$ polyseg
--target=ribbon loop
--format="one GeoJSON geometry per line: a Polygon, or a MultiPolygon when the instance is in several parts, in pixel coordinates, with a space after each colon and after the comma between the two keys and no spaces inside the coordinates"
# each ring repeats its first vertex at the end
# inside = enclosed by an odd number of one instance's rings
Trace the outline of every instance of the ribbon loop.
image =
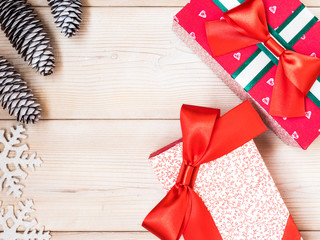
{"type": "Polygon", "coordinates": [[[183,105],[181,109],[180,115],[180,119],[183,139],[183,157],[185,162],[189,165],[196,166],[201,160],[204,157],[211,139],[211,135],[213,131],[216,119],[220,117],[220,110],[216,109],[201,107],[194,106],[190,105],[183,105]],[[192,126],[192,128],[189,127],[192,126]]]}
{"type": "Polygon", "coordinates": [[[262,1],[250,0],[246,0],[245,2],[230,10],[224,13],[224,17],[229,24],[242,34],[259,41],[262,42],[266,41],[269,38],[270,34],[268,30],[266,15],[263,3],[262,1]],[[256,30],[259,29],[259,31],[256,30]]]}
{"type": "Polygon", "coordinates": [[[320,74],[320,59],[307,56],[285,49],[273,38],[269,32],[264,4],[262,0],[246,0],[245,2],[234,8],[224,13],[224,19],[215,21],[207,22],[205,25],[208,42],[214,56],[219,56],[247,47],[260,43],[264,43],[267,48],[275,55],[279,58],[279,63],[277,69],[269,113],[274,116],[283,117],[301,117],[305,115],[305,97],[320,74]]]}

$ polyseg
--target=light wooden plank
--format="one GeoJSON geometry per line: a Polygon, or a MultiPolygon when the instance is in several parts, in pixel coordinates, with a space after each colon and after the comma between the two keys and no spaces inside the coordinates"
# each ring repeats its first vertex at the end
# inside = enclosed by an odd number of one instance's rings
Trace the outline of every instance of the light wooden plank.
{"type": "MultiPolygon", "coordinates": [[[[95,6],[93,7],[100,6],[105,6],[109,7],[120,6],[131,6],[135,7],[146,6],[184,6],[187,4],[188,0],[155,0],[157,1],[151,0],[82,0],[83,6],[95,6]]],[[[29,0],[29,2],[35,6],[48,6],[47,1],[39,0],[29,0]]]]}
{"type": "Polygon", "coordinates": [[[303,238],[303,240],[320,240],[320,232],[316,231],[304,231],[306,232],[301,232],[301,234],[303,238]]]}
{"type": "MultiPolygon", "coordinates": [[[[117,240],[136,240],[140,239],[147,240],[155,240],[159,238],[154,237],[151,233],[145,232],[53,232],[52,235],[52,240],[89,240],[87,239],[94,240],[108,239],[117,240]]],[[[304,240],[319,240],[320,238],[320,232],[301,232],[302,236],[304,240]]]]}
{"type": "MultiPolygon", "coordinates": [[[[178,6],[182,7],[186,5],[188,1],[189,0],[155,0],[157,1],[151,0],[83,0],[82,2],[84,6],[178,6]]],[[[318,0],[302,0],[302,2],[308,6],[320,6],[320,4],[318,0]]],[[[29,2],[35,6],[47,6],[47,5],[46,1],[40,0],[29,0],[29,2]]]]}
{"type": "MultiPolygon", "coordinates": [[[[0,53],[10,59],[28,82],[41,102],[45,119],[104,119],[108,118],[167,119],[178,118],[179,108],[182,103],[210,106],[219,106],[223,108],[234,106],[240,102],[239,98],[226,87],[198,57],[175,36],[171,29],[172,17],[180,8],[97,8],[85,8],[84,22],[82,30],[77,37],[69,39],[63,37],[53,23],[48,8],[39,9],[40,14],[52,37],[57,57],[57,65],[56,72],[50,77],[41,77],[28,67],[17,55],[1,31],[0,36],[0,53]]],[[[0,119],[10,119],[6,111],[0,111],[0,119]]],[[[320,17],[320,8],[316,12],[320,17]]]]}
{"type": "Polygon", "coordinates": [[[319,7],[320,6],[320,2],[317,0],[302,0],[300,1],[306,5],[306,6],[313,7],[319,7]]]}
{"type": "Polygon", "coordinates": [[[109,239],[114,240],[155,240],[159,239],[157,238],[150,233],[146,232],[53,232],[52,235],[52,239],[50,240],[89,240],[87,239],[94,240],[105,240],[109,239]]]}
{"type": "MultiPolygon", "coordinates": [[[[160,185],[150,167],[147,158],[150,153],[179,138],[180,134],[179,120],[129,120],[121,121],[107,120],[83,121],[42,121],[37,125],[29,127],[29,144],[32,150],[37,151],[44,161],[43,166],[29,176],[25,182],[26,186],[24,198],[33,198],[35,202],[36,214],[40,223],[46,225],[48,229],[55,231],[142,231],[141,223],[144,217],[164,195],[160,185]]],[[[274,134],[269,131],[256,139],[257,144],[285,201],[293,216],[300,230],[320,230],[320,168],[319,153],[320,141],[318,140],[306,151],[284,145],[274,134]]],[[[1,194],[0,198],[5,200],[5,204],[14,201],[1,194]]],[[[0,121],[0,126],[10,126],[11,122],[5,121],[0,121]]]]}
{"type": "MultiPolygon", "coordinates": [[[[205,105],[217,104],[221,106],[235,105],[241,101],[199,60],[197,56],[180,41],[171,30],[172,16],[177,12],[179,8],[86,8],[82,30],[77,37],[69,39],[63,38],[52,22],[48,8],[39,9],[40,14],[52,37],[57,57],[57,67],[55,73],[48,77],[41,77],[31,69],[19,58],[2,33],[0,35],[0,53],[13,62],[17,69],[29,83],[42,104],[43,110],[43,117],[47,119],[129,118],[177,118],[179,106],[183,103],[189,103],[205,105]]],[[[1,111],[0,118],[9,118],[5,111],[1,111]]]]}

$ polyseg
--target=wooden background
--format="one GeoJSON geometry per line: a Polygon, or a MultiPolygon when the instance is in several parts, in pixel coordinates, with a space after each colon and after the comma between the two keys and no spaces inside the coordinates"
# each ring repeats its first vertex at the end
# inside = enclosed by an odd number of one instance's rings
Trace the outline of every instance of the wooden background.
{"type": "MultiPolygon", "coordinates": [[[[57,66],[53,75],[48,77],[42,77],[27,66],[11,46],[1,31],[0,36],[0,53],[13,63],[39,99],[44,110],[42,120],[34,126],[28,126],[28,143],[32,151],[38,152],[44,162],[41,168],[29,175],[26,181],[23,199],[33,199],[37,210],[35,214],[40,225],[45,225],[47,229],[52,231],[52,240],[93,240],[110,239],[115,240],[156,239],[141,227],[141,222],[146,215],[165,194],[148,164],[147,156],[152,152],[180,137],[180,130],[178,118],[181,104],[186,103],[222,108],[223,114],[241,102],[216,76],[212,71],[175,36],[171,29],[172,17],[187,1],[173,0],[84,0],[83,24],[77,37],[69,39],[63,37],[55,26],[45,0],[30,0],[49,32],[55,50],[57,66]]],[[[255,140],[277,185],[305,240],[320,240],[320,138],[306,151],[290,147],[283,143],[269,130],[255,140]]],[[[16,123],[5,111],[0,110],[0,126],[7,128],[16,123]]],[[[320,18],[320,2],[316,0],[303,1],[320,18]]],[[[4,204],[16,203],[16,200],[1,193],[0,197],[4,204]]]]}

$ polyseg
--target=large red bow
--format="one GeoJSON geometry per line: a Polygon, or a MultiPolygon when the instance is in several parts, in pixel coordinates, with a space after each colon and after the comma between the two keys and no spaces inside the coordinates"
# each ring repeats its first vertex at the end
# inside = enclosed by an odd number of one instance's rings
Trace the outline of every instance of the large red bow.
{"type": "Polygon", "coordinates": [[[232,151],[252,139],[266,130],[266,128],[259,116],[250,103],[246,101],[220,118],[220,110],[208,108],[185,105],[182,106],[180,118],[183,138],[183,163],[176,183],[167,194],[163,200],[150,212],[143,222],[143,226],[148,230],[163,240],[177,240],[183,235],[185,240],[223,240],[209,212],[201,199],[195,192],[193,188],[200,165],[216,159],[232,151]]]}
{"type": "Polygon", "coordinates": [[[250,46],[263,42],[269,50],[279,58],[279,62],[275,78],[275,84],[273,90],[269,113],[274,116],[285,117],[297,117],[305,115],[305,98],[317,78],[320,74],[320,59],[300,54],[290,50],[286,50],[273,39],[268,30],[267,20],[264,5],[262,0],[249,0],[236,7],[224,13],[224,20],[219,20],[206,23],[206,29],[208,41],[214,56],[219,56],[250,46]]]}

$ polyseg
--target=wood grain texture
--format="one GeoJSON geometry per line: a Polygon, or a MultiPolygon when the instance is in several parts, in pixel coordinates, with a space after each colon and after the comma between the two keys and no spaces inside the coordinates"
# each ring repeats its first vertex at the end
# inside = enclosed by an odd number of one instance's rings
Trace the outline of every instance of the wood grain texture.
{"type": "MultiPolygon", "coordinates": [[[[52,240],[75,240],[73,239],[82,240],[103,240],[107,239],[118,240],[134,240],[138,239],[143,240],[154,240],[158,239],[151,234],[146,232],[72,232],[74,233],[66,232],[53,232],[52,234],[53,236],[52,240]]],[[[304,240],[319,240],[320,238],[320,232],[301,232],[302,236],[304,240]]]]}
{"type": "MultiPolygon", "coordinates": [[[[28,178],[25,182],[24,198],[34,198],[38,221],[52,231],[139,231],[143,230],[140,225],[144,217],[164,195],[163,191],[149,165],[147,158],[150,153],[172,142],[180,137],[179,120],[99,120],[93,121],[76,120],[74,121],[43,121],[36,125],[29,128],[29,135],[28,142],[32,150],[38,152],[44,161],[44,165],[34,173],[30,173],[28,178]]],[[[270,131],[257,138],[256,142],[267,165],[282,195],[300,230],[320,230],[320,168],[319,155],[320,141],[316,141],[307,152],[302,150],[285,145],[270,131]]],[[[5,203],[11,202],[12,198],[6,198],[2,193],[1,198],[5,199],[5,203]]],[[[1,121],[1,126],[10,126],[11,122],[1,121]]]]}
{"type": "MultiPolygon", "coordinates": [[[[185,6],[188,2],[188,0],[135,0],[83,0],[82,2],[84,6],[135,6],[133,7],[142,6],[178,6],[182,7],[185,6]]],[[[47,2],[44,0],[29,0],[29,2],[35,6],[47,6],[47,2]]],[[[303,3],[308,6],[320,6],[320,2],[317,0],[302,0],[303,3]]]]}
{"type": "MultiPolygon", "coordinates": [[[[139,0],[82,0],[83,6],[96,7],[103,7],[108,6],[106,7],[130,6],[134,7],[149,6],[166,7],[171,6],[185,6],[189,0],[139,0]]],[[[46,1],[42,0],[29,0],[29,2],[33,4],[35,6],[48,6],[46,1]]]]}
{"type": "MultiPolygon", "coordinates": [[[[55,73],[48,77],[43,77],[33,71],[16,53],[2,33],[0,35],[0,53],[10,60],[35,92],[44,110],[42,115],[44,119],[112,119],[134,118],[138,119],[163,118],[178,118],[180,104],[187,103],[206,105],[233,106],[241,101],[232,93],[196,55],[179,40],[171,30],[172,16],[177,12],[179,8],[97,8],[93,7],[84,9],[84,20],[82,28],[77,37],[68,39],[62,36],[52,22],[50,12],[48,8],[39,9],[40,16],[50,32],[57,59],[55,73]]],[[[0,118],[5,119],[9,118],[6,111],[1,111],[0,118]]]]}
{"type": "Polygon", "coordinates": [[[93,240],[108,240],[106,239],[115,240],[138,240],[136,239],[145,240],[158,240],[155,236],[150,233],[146,232],[53,232],[52,235],[52,240],[88,240],[88,239],[93,240]]]}

